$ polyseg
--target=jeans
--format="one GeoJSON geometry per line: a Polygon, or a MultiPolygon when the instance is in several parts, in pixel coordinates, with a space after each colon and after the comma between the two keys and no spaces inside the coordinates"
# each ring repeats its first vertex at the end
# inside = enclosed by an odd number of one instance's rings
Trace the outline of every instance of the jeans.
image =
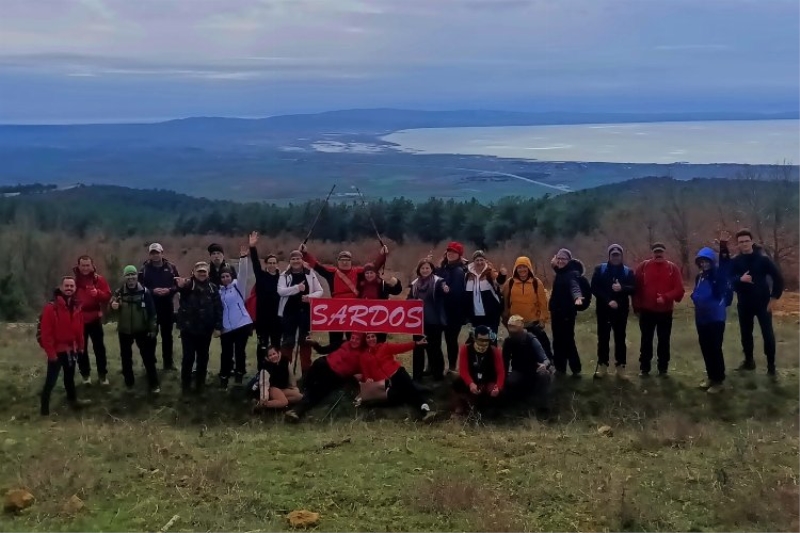
{"type": "Polygon", "coordinates": [[[598,364],[608,366],[610,357],[610,344],[612,330],[614,337],[614,353],[616,366],[625,366],[627,358],[626,341],[626,333],[628,318],[628,310],[611,309],[604,304],[598,303],[598,307],[596,316],[597,320],[597,333],[598,339],[597,350],[598,364]]]}
{"type": "MultiPolygon", "coordinates": [[[[427,352],[428,366],[435,380],[442,380],[444,377],[444,356],[442,350],[442,339],[444,327],[440,325],[424,324],[424,333],[427,338],[427,346],[415,346],[413,350],[412,362],[413,379],[417,381],[421,380],[423,375],[425,364],[425,356],[427,352]]],[[[415,341],[420,340],[420,336],[413,336],[415,341]]]]}
{"type": "Polygon", "coordinates": [[[160,385],[156,368],[155,349],[155,344],[152,337],[145,333],[141,333],[133,335],[118,333],[122,371],[126,386],[130,387],[134,386],[135,382],[133,367],[133,354],[132,347],[134,342],[139,350],[142,361],[147,374],[148,384],[151,389],[155,389],[160,385]]]}
{"type": "Polygon", "coordinates": [[[219,377],[226,378],[230,377],[232,371],[239,376],[243,376],[246,372],[246,347],[251,331],[251,326],[245,326],[222,334],[220,338],[221,348],[221,363],[219,377]]]}
{"type": "Polygon", "coordinates": [[[640,369],[642,373],[646,374],[650,372],[653,355],[653,348],[654,336],[658,335],[657,358],[657,366],[660,373],[667,373],[670,360],[670,341],[673,319],[673,312],[659,312],[641,311],[639,319],[641,334],[640,361],[640,369]]]}
{"type": "Polygon", "coordinates": [[[91,373],[91,366],[88,353],[90,339],[96,360],[98,376],[102,379],[107,375],[107,361],[106,350],[104,342],[104,337],[102,317],[84,325],[85,346],[84,351],[78,355],[78,364],[81,375],[85,378],[89,377],[91,373]]]}
{"type": "Polygon", "coordinates": [[[744,353],[745,362],[754,363],[754,341],[753,336],[754,320],[757,319],[761,330],[767,363],[769,369],[775,369],[776,344],[771,313],[765,307],[757,308],[751,305],[738,305],[738,315],[741,337],[741,341],[744,353]]]}
{"type": "Polygon", "coordinates": [[[722,383],[725,379],[725,364],[723,352],[723,343],[725,327],[725,322],[712,322],[704,324],[696,324],[701,351],[703,356],[709,381],[716,383],[722,383]]]}
{"type": "Polygon", "coordinates": [[[552,362],[553,360],[553,353],[551,343],[544,326],[540,323],[536,323],[525,327],[525,329],[537,339],[542,346],[548,359],[552,362]]]}
{"type": "Polygon", "coordinates": [[[199,392],[204,388],[205,384],[209,358],[210,345],[212,337],[211,333],[198,335],[183,331],[181,335],[182,350],[183,352],[181,370],[181,381],[184,392],[188,391],[191,387],[192,371],[196,361],[196,388],[199,392]]]}
{"type": "Polygon", "coordinates": [[[580,374],[582,367],[575,339],[575,315],[554,315],[552,318],[554,365],[557,371],[562,372],[566,372],[568,363],[573,374],[580,374]]]}
{"type": "Polygon", "coordinates": [[[50,398],[52,391],[57,383],[58,377],[63,368],[64,374],[64,385],[68,401],[73,403],[77,400],[76,391],[74,380],[75,370],[75,363],[76,355],[69,353],[59,353],[56,360],[48,360],[46,377],[44,386],[41,395],[41,400],[40,411],[42,415],[49,415],[50,398]]]}

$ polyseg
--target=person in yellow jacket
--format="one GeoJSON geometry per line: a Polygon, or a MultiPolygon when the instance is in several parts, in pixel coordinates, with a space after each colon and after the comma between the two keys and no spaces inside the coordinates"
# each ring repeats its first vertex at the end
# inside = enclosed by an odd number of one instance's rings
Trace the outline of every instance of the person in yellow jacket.
{"type": "Polygon", "coordinates": [[[542,346],[548,358],[552,359],[552,350],[550,341],[545,330],[545,325],[549,322],[548,297],[547,292],[542,281],[535,276],[531,260],[524,256],[516,259],[512,275],[503,286],[504,308],[502,318],[505,326],[510,316],[518,315],[523,318],[526,330],[533,334],[542,346]]]}

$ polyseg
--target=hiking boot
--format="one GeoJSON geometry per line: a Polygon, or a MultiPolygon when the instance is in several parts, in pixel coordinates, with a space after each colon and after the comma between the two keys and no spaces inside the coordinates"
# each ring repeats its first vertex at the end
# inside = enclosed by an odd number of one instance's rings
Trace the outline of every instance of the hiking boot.
{"type": "Polygon", "coordinates": [[[746,359],[734,370],[741,372],[744,371],[751,371],[756,369],[756,366],[754,360],[746,359]]]}
{"type": "Polygon", "coordinates": [[[608,365],[602,364],[600,365],[599,365],[594,375],[595,378],[600,379],[601,379],[607,376],[608,372],[608,365]]]}
{"type": "Polygon", "coordinates": [[[665,379],[669,377],[668,371],[664,370],[659,370],[658,373],[658,377],[662,379],[665,379]]]}
{"type": "Polygon", "coordinates": [[[570,377],[575,380],[581,379],[582,377],[582,375],[579,370],[578,372],[573,372],[570,377]]]}
{"type": "Polygon", "coordinates": [[[359,407],[362,405],[362,399],[360,396],[356,398],[354,402],[354,407],[358,408],[359,407]]]}
{"type": "Polygon", "coordinates": [[[157,395],[160,394],[161,390],[159,386],[155,387],[150,390],[151,394],[157,395]]]}
{"type": "Polygon", "coordinates": [[[89,405],[92,403],[90,399],[78,399],[70,402],[71,407],[74,409],[79,409],[89,405]]]}
{"type": "Polygon", "coordinates": [[[109,386],[110,384],[109,379],[108,381],[107,376],[103,375],[105,376],[100,376],[98,379],[98,383],[103,386],[109,386]]]}
{"type": "Polygon", "coordinates": [[[625,365],[617,365],[615,369],[615,373],[617,378],[621,379],[625,379],[627,378],[625,365]]]}
{"type": "Polygon", "coordinates": [[[92,385],[92,381],[90,376],[83,376],[82,379],[83,385],[87,386],[91,386],[92,385]]]}
{"type": "Polygon", "coordinates": [[[699,389],[704,390],[708,390],[712,385],[712,383],[708,380],[703,380],[698,386],[699,389]]]}
{"type": "Polygon", "coordinates": [[[770,380],[773,381],[777,381],[777,373],[775,368],[773,367],[774,368],[769,368],[767,371],[767,375],[770,380]]]}
{"type": "Polygon", "coordinates": [[[228,384],[229,378],[220,376],[219,379],[219,385],[220,389],[225,390],[228,388],[228,384]]]}
{"type": "Polygon", "coordinates": [[[289,423],[296,423],[300,421],[300,418],[298,414],[293,410],[289,410],[284,413],[284,420],[289,423]]]}
{"type": "Polygon", "coordinates": [[[708,388],[706,392],[709,394],[717,394],[723,391],[724,389],[723,384],[719,383],[714,383],[716,384],[713,384],[708,388]]]}
{"type": "Polygon", "coordinates": [[[438,414],[436,411],[426,410],[421,420],[423,422],[433,422],[436,418],[438,414]]]}
{"type": "Polygon", "coordinates": [[[234,378],[236,386],[237,385],[241,385],[243,384],[243,380],[244,374],[236,373],[234,378]]]}
{"type": "Polygon", "coordinates": [[[639,376],[640,378],[644,378],[645,379],[650,377],[650,372],[648,371],[640,371],[639,376]]]}

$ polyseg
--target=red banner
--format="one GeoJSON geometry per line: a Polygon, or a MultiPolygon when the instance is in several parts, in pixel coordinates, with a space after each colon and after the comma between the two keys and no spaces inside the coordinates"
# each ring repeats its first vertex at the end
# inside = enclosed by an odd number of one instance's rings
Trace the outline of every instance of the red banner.
{"type": "Polygon", "coordinates": [[[311,332],[342,332],[387,333],[417,335],[422,335],[424,329],[423,302],[418,300],[339,299],[325,298],[315,298],[310,300],[311,312],[311,332]]]}

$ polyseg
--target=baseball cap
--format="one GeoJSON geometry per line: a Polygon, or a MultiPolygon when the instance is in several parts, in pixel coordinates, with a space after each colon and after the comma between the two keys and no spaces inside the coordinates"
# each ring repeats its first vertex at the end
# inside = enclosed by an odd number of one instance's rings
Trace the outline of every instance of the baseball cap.
{"type": "Polygon", "coordinates": [[[209,266],[207,262],[203,261],[200,261],[196,263],[195,262],[194,269],[192,269],[196,272],[201,270],[204,271],[208,272],[209,270],[209,266]]]}
{"type": "Polygon", "coordinates": [[[338,259],[344,259],[344,258],[348,259],[352,259],[352,253],[348,251],[344,250],[346,251],[341,251],[338,255],[338,259]]]}
{"type": "Polygon", "coordinates": [[[157,243],[152,243],[149,247],[149,252],[157,252],[161,253],[163,252],[163,248],[161,244],[157,243]]]}

